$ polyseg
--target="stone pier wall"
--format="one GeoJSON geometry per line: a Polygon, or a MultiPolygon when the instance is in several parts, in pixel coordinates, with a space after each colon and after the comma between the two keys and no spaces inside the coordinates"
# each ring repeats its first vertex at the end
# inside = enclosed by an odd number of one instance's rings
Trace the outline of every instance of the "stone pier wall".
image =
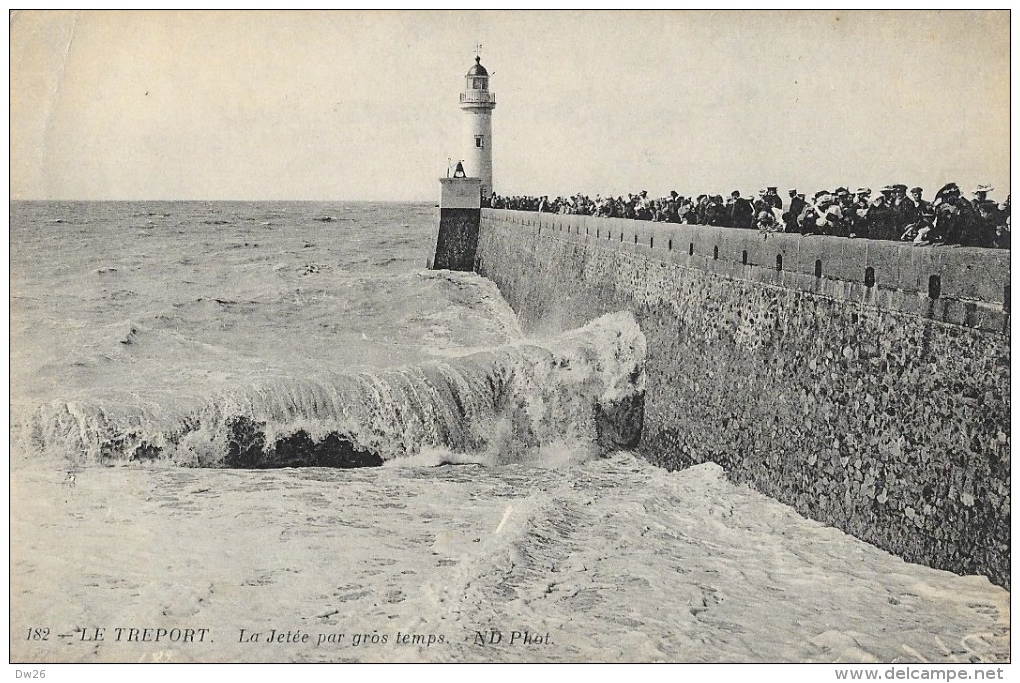
{"type": "Polygon", "coordinates": [[[538,334],[575,327],[605,313],[625,309],[634,312],[648,340],[646,413],[639,451],[651,462],[674,469],[712,460],[724,467],[730,477],[794,507],[802,514],[837,527],[911,561],[962,573],[979,573],[1008,588],[1010,547],[1010,427],[1009,252],[782,234],[761,235],[748,230],[482,209],[473,268],[496,283],[529,332],[538,334]]]}

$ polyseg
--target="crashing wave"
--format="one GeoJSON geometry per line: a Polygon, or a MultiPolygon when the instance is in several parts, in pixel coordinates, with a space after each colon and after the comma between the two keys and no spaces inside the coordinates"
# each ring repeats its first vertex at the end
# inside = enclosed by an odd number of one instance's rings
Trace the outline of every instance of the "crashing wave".
{"type": "Polygon", "coordinates": [[[185,466],[262,468],[297,466],[357,467],[445,452],[444,462],[504,463],[530,460],[558,445],[598,453],[634,445],[639,439],[643,412],[645,340],[631,313],[617,313],[599,319],[579,329],[545,340],[529,340],[465,356],[385,371],[356,373],[326,373],[310,378],[283,378],[221,393],[202,401],[142,405],[101,401],[55,402],[37,409],[23,424],[21,440],[28,450],[62,454],[78,464],[113,464],[156,460],[185,466]]]}

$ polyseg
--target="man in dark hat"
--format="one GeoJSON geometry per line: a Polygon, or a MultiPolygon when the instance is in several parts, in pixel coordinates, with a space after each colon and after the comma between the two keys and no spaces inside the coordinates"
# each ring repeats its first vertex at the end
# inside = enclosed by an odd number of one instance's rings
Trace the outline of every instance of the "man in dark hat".
{"type": "Polygon", "coordinates": [[[980,220],[977,213],[969,201],[963,197],[957,183],[948,183],[936,193],[934,205],[936,213],[936,226],[946,244],[959,244],[965,246],[981,246],[982,238],[980,227],[980,220]]]}
{"type": "Polygon", "coordinates": [[[923,199],[923,188],[919,187],[910,188],[910,196],[916,207],[919,213],[927,209],[932,209],[932,204],[926,200],[923,199]]]}
{"type": "Polygon", "coordinates": [[[800,196],[796,189],[789,189],[790,202],[789,211],[783,214],[783,218],[786,225],[786,232],[793,233],[798,231],[798,219],[806,206],[806,202],[801,194],[800,196]]]}
{"type": "Polygon", "coordinates": [[[777,187],[767,187],[764,195],[763,196],[764,201],[769,204],[770,207],[780,209],[784,208],[782,199],[778,196],[777,187]]]}
{"type": "Polygon", "coordinates": [[[752,227],[754,220],[754,210],[752,205],[748,200],[741,197],[739,191],[735,190],[731,193],[731,201],[728,207],[730,215],[730,223],[733,227],[747,229],[752,227]]]}
{"type": "Polygon", "coordinates": [[[893,186],[892,214],[894,227],[901,235],[908,225],[915,223],[918,217],[917,208],[915,204],[907,197],[907,186],[903,184],[897,184],[893,186]]]}

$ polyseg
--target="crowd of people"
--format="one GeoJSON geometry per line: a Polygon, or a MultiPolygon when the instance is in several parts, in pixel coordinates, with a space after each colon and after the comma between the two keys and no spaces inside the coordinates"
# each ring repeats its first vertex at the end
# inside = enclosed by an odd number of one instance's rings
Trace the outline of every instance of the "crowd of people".
{"type": "Polygon", "coordinates": [[[487,204],[493,208],[561,214],[575,214],[677,223],[723,226],[764,231],[908,241],[918,244],[950,244],[1008,249],[1010,245],[1010,197],[1000,204],[988,198],[991,186],[979,185],[969,200],[955,183],[948,183],[936,192],[932,201],[924,199],[924,189],[901,184],[885,186],[874,196],[870,188],[859,188],[854,193],[843,187],[815,192],[811,199],[791,188],[785,201],[773,186],[761,190],[756,197],[745,198],[735,189],[726,200],[720,195],[683,196],[674,191],[667,197],[652,198],[644,191],[624,197],[575,195],[567,197],[500,196],[493,193],[487,204]]]}

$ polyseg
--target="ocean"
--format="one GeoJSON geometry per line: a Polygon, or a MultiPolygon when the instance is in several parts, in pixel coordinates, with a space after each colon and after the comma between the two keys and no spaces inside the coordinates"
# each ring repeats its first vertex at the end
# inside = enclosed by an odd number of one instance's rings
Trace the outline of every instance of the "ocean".
{"type": "Polygon", "coordinates": [[[908,563],[728,480],[715,464],[668,473],[626,449],[627,436],[601,418],[604,409],[643,392],[645,340],[631,314],[621,311],[577,329],[539,337],[522,328],[493,283],[472,273],[427,270],[437,216],[433,204],[293,202],[15,202],[11,204],[11,662],[543,661],[712,662],[997,662],[1009,658],[1009,593],[980,577],[963,577],[908,563]]]}

